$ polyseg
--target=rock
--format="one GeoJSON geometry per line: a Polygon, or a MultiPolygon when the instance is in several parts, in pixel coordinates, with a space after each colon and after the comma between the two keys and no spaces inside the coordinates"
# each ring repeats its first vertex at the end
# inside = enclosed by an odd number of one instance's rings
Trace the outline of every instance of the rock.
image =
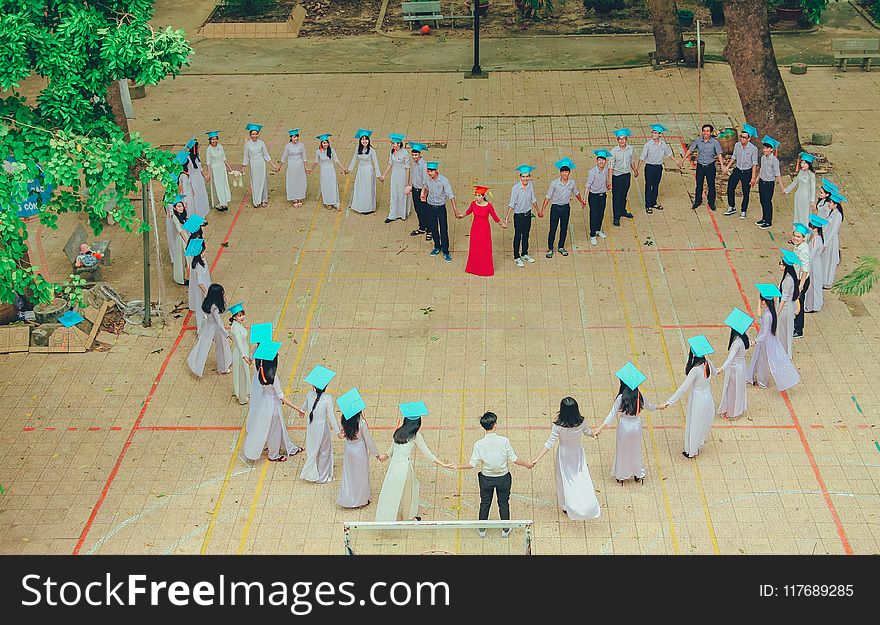
{"type": "Polygon", "coordinates": [[[41,325],[33,329],[30,336],[30,345],[38,347],[48,347],[51,335],[58,329],[62,327],[62,325],[58,323],[44,323],[41,325]]]}
{"type": "Polygon", "coordinates": [[[55,298],[50,304],[40,304],[34,307],[35,318],[36,322],[40,324],[55,322],[70,308],[65,300],[59,298],[55,298]]]}
{"type": "Polygon", "coordinates": [[[807,65],[803,63],[793,63],[790,68],[790,73],[797,75],[802,75],[807,73],[807,65]]]}
{"type": "Polygon", "coordinates": [[[811,143],[815,145],[831,145],[833,136],[831,132],[814,132],[811,139],[811,143]]]}

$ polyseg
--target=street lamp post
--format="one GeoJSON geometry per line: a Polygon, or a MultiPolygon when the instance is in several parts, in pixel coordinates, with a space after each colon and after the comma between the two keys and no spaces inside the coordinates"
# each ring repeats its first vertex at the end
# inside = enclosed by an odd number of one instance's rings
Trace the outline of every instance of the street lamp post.
{"type": "Polygon", "coordinates": [[[482,0],[471,0],[471,6],[474,13],[474,63],[471,72],[465,75],[466,78],[486,78],[489,74],[483,71],[480,65],[479,52],[480,13],[480,4],[482,0]]]}

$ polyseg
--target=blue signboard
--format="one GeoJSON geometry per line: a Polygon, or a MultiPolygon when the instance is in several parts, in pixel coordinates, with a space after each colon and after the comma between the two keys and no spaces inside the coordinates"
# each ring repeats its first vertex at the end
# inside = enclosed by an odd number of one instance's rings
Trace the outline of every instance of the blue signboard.
{"type": "MultiPolygon", "coordinates": [[[[18,203],[17,216],[23,219],[33,217],[39,214],[39,205],[43,203],[48,202],[51,197],[53,189],[52,185],[43,183],[42,169],[38,164],[37,168],[41,173],[33,180],[28,181],[27,185],[28,197],[23,201],[18,203]]],[[[15,161],[9,157],[8,161],[15,161]]]]}

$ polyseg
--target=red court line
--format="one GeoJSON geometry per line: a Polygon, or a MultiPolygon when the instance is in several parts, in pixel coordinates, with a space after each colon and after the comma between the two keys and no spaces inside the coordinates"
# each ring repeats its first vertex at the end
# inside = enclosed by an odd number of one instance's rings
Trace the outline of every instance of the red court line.
{"type": "MultiPolygon", "coordinates": [[[[345,326],[318,326],[314,330],[328,330],[377,331],[400,331],[401,327],[346,326],[345,326]]],[[[664,325],[659,327],[663,330],[692,329],[705,329],[728,328],[723,324],[686,324],[682,325],[664,325]]],[[[538,328],[517,326],[515,327],[493,327],[492,330],[510,331],[551,330],[560,329],[553,326],[543,326],[538,328]]],[[[484,327],[433,327],[430,331],[485,331],[484,327]]],[[[588,330],[625,330],[628,326],[618,326],[610,325],[606,326],[594,325],[590,325],[582,327],[588,330]]],[[[635,325],[630,327],[634,329],[656,330],[659,326],[653,325],[635,325]]],[[[304,329],[299,327],[288,327],[283,330],[287,332],[304,329]]]]}
{"type": "MultiPolygon", "coordinates": [[[[174,353],[184,337],[185,332],[184,328],[190,319],[191,315],[191,310],[184,319],[183,325],[174,344],[167,354],[144,402],[140,412],[125,442],[116,462],[80,536],[73,551],[73,555],[79,555],[94,521],[102,506],[119,470],[130,445],[150,404],[152,398],[161,380],[174,353]]],[[[248,195],[246,187],[242,200],[224,239],[223,243],[228,242],[233,228],[239,217],[245,205],[248,195]]],[[[213,271],[225,247],[220,245],[210,270],[213,271]]]]}
{"type": "MultiPolygon", "coordinates": [[[[853,556],[853,551],[823,478],[817,465],[811,449],[788,396],[786,391],[780,393],[784,401],[799,437],[825,501],[835,525],[845,553],[853,556]]],[[[724,252],[745,306],[750,315],[754,316],[747,297],[743,289],[738,275],[729,254],[724,252]]],[[[706,211],[710,218],[719,240],[723,242],[723,237],[712,213],[707,207],[706,211]]]]}
{"type": "MultiPolygon", "coordinates": [[[[237,432],[241,431],[241,426],[152,426],[139,428],[139,431],[173,432],[182,431],[232,431],[237,432]]],[[[794,425],[723,424],[713,426],[714,428],[729,429],[795,429],[794,425]]],[[[538,430],[543,431],[549,429],[547,425],[518,425],[509,427],[509,431],[538,430]]],[[[459,431],[461,426],[444,426],[423,426],[421,430],[436,431],[459,431]]],[[[370,425],[370,430],[394,431],[398,425],[390,425],[384,426],[370,425]]],[[[671,424],[667,425],[653,426],[657,429],[684,429],[683,425],[671,424]]],[[[287,426],[288,431],[306,431],[306,425],[300,426],[287,426]]],[[[483,431],[483,427],[476,425],[471,426],[465,426],[464,430],[483,431]]],[[[616,429],[615,425],[606,429],[616,429]]]]}

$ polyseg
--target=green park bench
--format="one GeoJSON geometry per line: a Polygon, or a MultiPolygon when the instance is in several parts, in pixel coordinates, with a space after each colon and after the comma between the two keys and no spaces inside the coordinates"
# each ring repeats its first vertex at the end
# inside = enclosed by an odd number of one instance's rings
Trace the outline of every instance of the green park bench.
{"type": "Polygon", "coordinates": [[[433,21],[437,28],[439,25],[439,20],[445,19],[441,12],[441,4],[439,0],[434,1],[416,1],[402,2],[403,20],[409,24],[411,30],[413,22],[418,22],[433,21]]]}
{"type": "Polygon", "coordinates": [[[871,59],[880,59],[880,39],[833,39],[832,44],[835,60],[838,61],[840,69],[846,71],[848,59],[860,59],[864,70],[866,71],[870,70],[871,59]]]}

